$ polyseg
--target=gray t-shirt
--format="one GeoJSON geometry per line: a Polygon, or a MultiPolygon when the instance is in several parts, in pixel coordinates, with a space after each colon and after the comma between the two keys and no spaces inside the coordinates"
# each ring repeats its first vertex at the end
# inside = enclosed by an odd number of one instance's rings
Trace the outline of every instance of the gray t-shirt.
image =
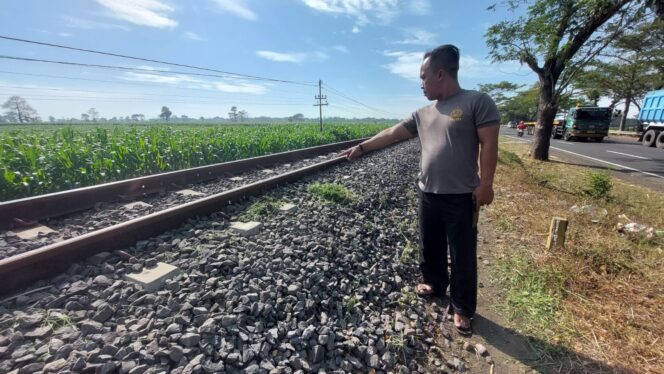
{"type": "Polygon", "coordinates": [[[424,192],[440,194],[459,194],[472,192],[479,184],[478,167],[479,141],[477,133],[478,128],[499,124],[500,116],[493,100],[486,94],[477,91],[463,90],[444,100],[439,100],[434,104],[419,109],[410,117],[400,123],[413,134],[418,134],[421,144],[421,156],[419,180],[419,187],[424,192]]]}

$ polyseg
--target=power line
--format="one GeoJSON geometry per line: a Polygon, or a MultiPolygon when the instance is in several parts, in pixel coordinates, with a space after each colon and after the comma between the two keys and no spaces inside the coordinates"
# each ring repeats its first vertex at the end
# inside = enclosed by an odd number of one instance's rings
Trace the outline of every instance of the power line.
{"type": "MultiPolygon", "coordinates": [[[[39,87],[9,86],[11,85],[0,85],[0,88],[7,88],[17,90],[35,90],[54,91],[86,93],[105,94],[112,94],[110,95],[123,94],[118,92],[98,91],[91,90],[69,89],[61,88],[39,87]]],[[[230,100],[230,98],[218,97],[193,96],[189,95],[164,94],[140,93],[138,95],[145,96],[172,97],[217,100],[230,100]]],[[[293,97],[279,96],[280,99],[284,99],[303,100],[303,97],[293,97]]],[[[232,100],[235,101],[246,103],[252,103],[255,101],[249,100],[243,100],[234,97],[232,100]]]]}
{"type": "Polygon", "coordinates": [[[84,52],[110,56],[124,58],[141,61],[188,68],[225,74],[239,78],[261,80],[285,83],[307,85],[315,85],[315,82],[301,82],[286,80],[236,73],[220,70],[201,67],[196,66],[165,61],[132,56],[107,52],[93,50],[74,47],[57,44],[36,41],[0,35],[0,39],[8,40],[45,46],[53,47],[84,52]]]}
{"type": "Polygon", "coordinates": [[[342,97],[353,102],[371,110],[376,112],[380,112],[398,116],[398,114],[383,110],[372,107],[357,100],[344,94],[341,92],[331,87],[327,84],[325,84],[326,89],[336,94],[337,95],[342,97]]]}
{"type": "MultiPolygon", "coordinates": [[[[66,65],[86,67],[100,68],[125,71],[147,73],[151,74],[174,75],[180,74],[181,75],[202,76],[206,77],[229,78],[238,78],[226,75],[210,74],[175,71],[170,71],[154,69],[134,68],[133,67],[119,66],[96,64],[80,63],[68,61],[50,60],[12,56],[0,55],[0,58],[13,60],[46,63],[66,65]]],[[[281,82],[301,85],[310,86],[316,86],[312,84],[281,81],[281,82]]],[[[242,78],[245,79],[265,80],[272,81],[276,80],[256,78],[242,78]]]]}
{"type": "MultiPolygon", "coordinates": [[[[141,98],[98,98],[83,96],[63,96],[51,95],[53,96],[45,95],[28,95],[24,97],[29,100],[44,101],[61,101],[66,98],[68,101],[91,102],[125,103],[144,102],[154,102],[164,104],[163,100],[157,100],[141,98]]],[[[191,104],[200,105],[219,104],[219,102],[184,101],[176,101],[170,100],[168,104],[178,103],[179,104],[191,104]]],[[[302,106],[307,104],[297,103],[273,103],[268,102],[264,103],[254,103],[255,105],[274,106],[302,106]]]]}
{"type": "MultiPolygon", "coordinates": [[[[116,81],[96,79],[74,77],[55,75],[27,73],[0,70],[0,74],[22,75],[24,76],[41,77],[81,81],[110,83],[124,85],[128,85],[150,87],[163,87],[176,88],[179,90],[183,90],[201,91],[209,93],[216,93],[222,95],[229,94],[238,95],[238,93],[220,91],[216,91],[212,89],[208,89],[187,87],[177,87],[165,84],[138,82],[116,81]]],[[[281,91],[270,88],[270,91],[293,93],[298,94],[298,92],[281,91]]],[[[301,98],[309,97],[309,94],[301,93],[302,97],[301,98]]]]}

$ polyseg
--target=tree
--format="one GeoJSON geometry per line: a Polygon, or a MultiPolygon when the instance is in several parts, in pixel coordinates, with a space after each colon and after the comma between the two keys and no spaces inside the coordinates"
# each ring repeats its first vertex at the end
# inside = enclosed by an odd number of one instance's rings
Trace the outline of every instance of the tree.
{"type": "Polygon", "coordinates": [[[89,117],[89,119],[95,122],[97,121],[99,117],[99,113],[97,112],[95,108],[90,108],[87,113],[89,117]]]}
{"type": "Polygon", "coordinates": [[[302,113],[298,113],[292,116],[288,117],[288,121],[291,122],[300,122],[304,120],[304,116],[302,113]]]}
{"type": "Polygon", "coordinates": [[[496,104],[499,107],[509,100],[511,94],[515,93],[524,86],[506,81],[502,81],[498,83],[479,84],[479,91],[487,94],[492,97],[496,104]]]}
{"type": "Polygon", "coordinates": [[[134,121],[141,121],[145,120],[145,116],[142,114],[132,114],[131,116],[131,120],[134,121]]]}
{"type": "MultiPolygon", "coordinates": [[[[559,108],[562,95],[566,93],[572,80],[579,71],[597,56],[599,52],[613,42],[630,25],[644,13],[644,2],[635,0],[605,0],[601,1],[589,0],[536,0],[528,6],[527,15],[493,25],[488,29],[485,36],[492,60],[498,62],[517,60],[531,68],[537,75],[539,82],[539,91],[536,134],[531,151],[532,157],[539,160],[548,160],[549,154],[550,137],[554,118],[559,108]]],[[[507,0],[508,7],[513,11],[522,5],[531,3],[527,0],[507,0]]]]}
{"type": "Polygon", "coordinates": [[[25,99],[19,96],[12,96],[4,103],[2,107],[8,111],[4,114],[13,122],[17,122],[21,123],[30,122],[36,122],[38,119],[38,114],[36,110],[29,105],[25,99]]]}
{"type": "Polygon", "coordinates": [[[242,110],[238,112],[237,117],[240,122],[244,122],[248,117],[248,112],[244,110],[242,110]]]}
{"type": "Polygon", "coordinates": [[[90,119],[90,115],[87,113],[82,113],[81,116],[81,121],[88,122],[90,119]]]}
{"type": "Polygon", "coordinates": [[[54,116],[49,116],[48,118],[50,123],[54,123],[56,120],[54,116]]]}
{"type": "Polygon", "coordinates": [[[169,121],[170,117],[171,117],[172,113],[168,107],[164,106],[163,106],[161,110],[161,115],[160,113],[159,117],[164,120],[169,121]]]}
{"type": "Polygon", "coordinates": [[[621,111],[620,130],[624,130],[631,103],[640,109],[641,105],[640,100],[648,91],[660,88],[664,85],[664,55],[660,52],[664,42],[664,21],[657,18],[653,12],[648,12],[649,17],[644,17],[632,30],[619,38],[613,47],[602,52],[601,56],[605,59],[590,64],[574,82],[575,86],[586,92],[588,97],[594,94],[611,98],[611,107],[622,102],[624,106],[621,111]]]}
{"type": "Polygon", "coordinates": [[[232,106],[228,114],[229,120],[233,121],[237,121],[238,117],[238,113],[237,108],[236,106],[232,106]]]}

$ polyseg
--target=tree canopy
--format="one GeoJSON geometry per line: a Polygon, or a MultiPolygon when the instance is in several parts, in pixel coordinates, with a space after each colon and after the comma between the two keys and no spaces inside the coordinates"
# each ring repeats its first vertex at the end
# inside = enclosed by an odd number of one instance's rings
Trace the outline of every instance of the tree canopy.
{"type": "Polygon", "coordinates": [[[527,6],[527,11],[525,15],[497,23],[489,28],[485,36],[492,60],[498,62],[515,60],[527,65],[536,73],[539,81],[539,92],[536,135],[531,154],[536,159],[547,160],[553,121],[560,105],[560,100],[568,90],[574,77],[605,48],[609,45],[631,25],[643,15],[646,9],[643,1],[633,0],[509,0],[504,3],[513,11],[523,6],[527,6]]]}

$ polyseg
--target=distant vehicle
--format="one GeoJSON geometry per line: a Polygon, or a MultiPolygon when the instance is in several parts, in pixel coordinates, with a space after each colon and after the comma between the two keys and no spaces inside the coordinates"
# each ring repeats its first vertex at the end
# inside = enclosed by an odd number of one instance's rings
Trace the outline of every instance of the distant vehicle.
{"type": "Polygon", "coordinates": [[[643,105],[639,113],[638,119],[643,127],[639,140],[641,141],[643,146],[647,146],[649,147],[656,146],[659,148],[664,149],[664,90],[656,90],[647,93],[644,99],[643,105]]]}
{"type": "Polygon", "coordinates": [[[592,139],[599,142],[603,141],[604,137],[608,136],[608,132],[612,113],[612,109],[607,107],[576,107],[569,110],[563,121],[560,119],[554,121],[554,127],[552,131],[552,137],[556,139],[564,138],[567,142],[575,139],[582,140],[592,139]]]}
{"type": "Polygon", "coordinates": [[[516,128],[517,124],[515,121],[510,121],[507,123],[507,127],[510,128],[516,128]]]}

